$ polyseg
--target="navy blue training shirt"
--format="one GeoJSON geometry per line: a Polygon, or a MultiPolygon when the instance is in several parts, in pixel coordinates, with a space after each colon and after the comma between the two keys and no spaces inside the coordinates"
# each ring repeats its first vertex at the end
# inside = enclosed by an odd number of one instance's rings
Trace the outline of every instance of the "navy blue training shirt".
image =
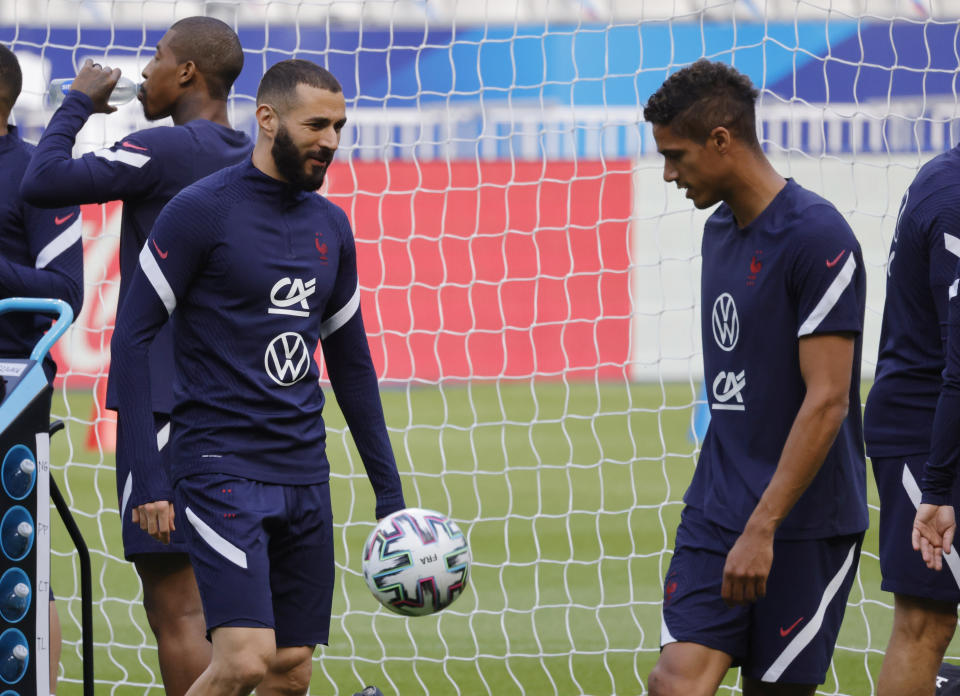
{"type": "MultiPolygon", "coordinates": [[[[34,148],[20,139],[15,126],[8,126],[8,134],[0,137],[0,298],[21,296],[60,299],[69,303],[76,317],[80,312],[83,300],[83,272],[82,221],[80,209],[74,206],[51,209],[39,209],[24,202],[20,194],[20,184],[34,148]]],[[[26,358],[51,324],[51,318],[22,312],[10,312],[0,315],[0,357],[26,358]]],[[[44,369],[48,379],[52,380],[56,372],[55,364],[48,354],[44,362],[44,369]]]]}
{"type": "MultiPolygon", "coordinates": [[[[149,128],[131,134],[112,146],[72,159],[72,150],[77,134],[93,111],[92,101],[82,93],[71,90],[51,119],[38,144],[36,153],[22,183],[23,197],[35,205],[46,206],[123,201],[119,258],[121,275],[118,297],[118,313],[124,302],[140,251],[162,207],[184,187],[213,172],[249,158],[253,146],[246,134],[203,119],[194,120],[179,126],[149,128]]],[[[164,329],[150,351],[149,364],[154,412],[169,414],[173,406],[173,363],[171,329],[164,329]]],[[[118,402],[112,370],[108,383],[107,408],[116,409],[118,402]]]]}
{"type": "Polygon", "coordinates": [[[930,452],[933,419],[942,380],[941,375],[945,365],[948,289],[954,280],[960,252],[960,148],[955,148],[932,159],[922,167],[903,197],[888,260],[885,300],[875,381],[867,400],[864,418],[867,453],[872,457],[899,457],[930,452]]]}
{"type": "Polygon", "coordinates": [[[758,218],[740,230],[728,205],[722,203],[705,224],[702,251],[702,328],[705,380],[711,419],[695,473],[683,500],[721,527],[741,532],[776,469],[789,432],[806,393],[797,355],[802,337],[825,333],[848,333],[857,335],[851,379],[849,412],[817,475],[778,529],[777,538],[823,538],[862,531],[868,524],[859,394],[861,336],[865,304],[865,273],[859,245],[846,221],[830,203],[790,180],[758,218]]]}
{"type": "Polygon", "coordinates": [[[269,483],[306,484],[328,481],[329,467],[325,452],[324,399],[313,354],[319,340],[332,385],[375,492],[377,518],[404,507],[400,481],[385,424],[376,377],[361,316],[355,244],[348,219],[341,209],[315,193],[300,191],[245,162],[209,176],[178,194],[161,213],[141,255],[111,343],[120,407],[126,421],[118,434],[118,453],[127,456],[134,470],[131,507],[159,499],[170,500],[155,442],[145,358],[153,336],[171,316],[174,323],[176,374],[169,463],[172,482],[195,473],[223,473],[269,483]]]}
{"type": "Polygon", "coordinates": [[[921,485],[922,493],[922,502],[940,505],[948,505],[955,502],[952,498],[953,483],[960,463],[960,291],[960,265],[957,266],[953,282],[947,289],[948,309],[945,331],[946,337],[946,365],[943,373],[942,386],[936,406],[933,422],[929,459],[926,464],[921,485]]]}

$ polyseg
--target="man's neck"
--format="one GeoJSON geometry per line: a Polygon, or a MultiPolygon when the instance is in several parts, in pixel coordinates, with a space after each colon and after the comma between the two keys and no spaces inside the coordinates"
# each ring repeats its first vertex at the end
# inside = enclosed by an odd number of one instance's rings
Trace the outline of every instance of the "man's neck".
{"type": "Polygon", "coordinates": [[[175,125],[183,125],[191,121],[200,119],[207,120],[232,129],[227,112],[227,101],[212,99],[207,96],[194,95],[186,94],[179,100],[171,115],[175,125]]]}
{"type": "Polygon", "coordinates": [[[725,200],[734,214],[738,227],[743,228],[755,220],[770,204],[786,184],[786,180],[776,171],[763,154],[757,154],[736,173],[730,195],[725,200]]]}
{"type": "Polygon", "coordinates": [[[4,112],[0,111],[0,137],[7,135],[10,131],[8,124],[9,112],[4,112]]]}

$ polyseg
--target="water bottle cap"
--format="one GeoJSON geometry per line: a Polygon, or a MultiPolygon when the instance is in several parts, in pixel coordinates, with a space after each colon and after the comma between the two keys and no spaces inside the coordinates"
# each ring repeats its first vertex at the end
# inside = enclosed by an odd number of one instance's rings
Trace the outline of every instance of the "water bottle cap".
{"type": "Polygon", "coordinates": [[[18,597],[23,598],[29,596],[29,588],[26,584],[21,582],[16,584],[12,592],[18,597]]]}
{"type": "Polygon", "coordinates": [[[14,657],[19,660],[23,661],[28,657],[29,653],[28,648],[22,644],[18,644],[14,646],[12,652],[14,657]]]}
{"type": "Polygon", "coordinates": [[[17,531],[20,535],[25,537],[31,535],[33,532],[33,527],[29,522],[23,521],[17,527],[17,531]]]}
{"type": "Polygon", "coordinates": [[[36,464],[32,461],[34,460],[28,458],[24,458],[20,463],[20,470],[25,474],[32,474],[36,468],[36,464]]]}

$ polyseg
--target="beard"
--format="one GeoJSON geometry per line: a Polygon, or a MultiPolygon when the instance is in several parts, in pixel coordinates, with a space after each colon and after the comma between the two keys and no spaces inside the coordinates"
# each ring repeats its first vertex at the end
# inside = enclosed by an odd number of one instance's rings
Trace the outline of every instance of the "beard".
{"type": "Polygon", "coordinates": [[[280,125],[271,148],[271,154],[278,172],[290,184],[304,191],[316,191],[322,186],[327,168],[333,157],[333,152],[326,148],[309,151],[302,155],[294,143],[285,126],[280,125]],[[308,159],[315,159],[324,162],[326,166],[311,165],[309,174],[305,165],[308,159]]]}

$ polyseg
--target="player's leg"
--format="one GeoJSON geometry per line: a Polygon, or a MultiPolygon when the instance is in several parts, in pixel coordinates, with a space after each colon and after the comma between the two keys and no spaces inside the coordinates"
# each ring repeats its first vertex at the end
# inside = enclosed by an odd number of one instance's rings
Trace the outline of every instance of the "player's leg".
{"type": "Polygon", "coordinates": [[[749,609],[744,607],[728,607],[721,598],[722,574],[726,556],[738,536],[711,524],[697,509],[685,508],[677,532],[674,553],[665,579],[661,639],[661,654],[649,677],[648,687],[652,696],[694,695],[707,696],[714,694],[727,671],[748,649],[749,609]]]}
{"type": "MultiPolygon", "coordinates": [[[[206,638],[206,629],[199,595],[189,560],[182,520],[178,514],[177,528],[171,535],[171,544],[163,544],[151,537],[133,522],[129,501],[133,486],[132,472],[122,457],[118,457],[116,464],[117,487],[124,555],[127,560],[133,562],[140,578],[144,593],[144,605],[150,627],[157,641],[159,666],[166,693],[170,696],[182,696],[210,662],[211,647],[206,638]]],[[[158,448],[164,455],[169,437],[169,419],[165,414],[154,414],[158,448]]],[[[122,415],[118,420],[118,428],[125,427],[122,415]]]]}
{"type": "Polygon", "coordinates": [[[264,676],[256,690],[257,696],[301,696],[307,693],[312,675],[312,657],[315,646],[299,646],[278,648],[275,657],[270,663],[264,676]]]}
{"type": "Polygon", "coordinates": [[[955,630],[957,622],[957,604],[895,594],[895,603],[893,628],[878,680],[878,696],[932,696],[935,692],[936,676],[955,630]]]}
{"type": "Polygon", "coordinates": [[[648,687],[650,696],[713,696],[733,662],[731,656],[721,651],[691,642],[674,642],[664,646],[656,664],[649,676],[648,687]]]}
{"type": "MultiPolygon", "coordinates": [[[[878,696],[934,694],[936,675],[956,626],[956,606],[960,599],[960,569],[948,559],[941,572],[928,569],[917,552],[913,551],[911,541],[912,525],[920,495],[919,482],[927,455],[920,454],[907,458],[874,458],[872,462],[880,500],[879,552],[882,580],[881,589],[894,593],[894,621],[891,635],[878,680],[878,696]]],[[[954,486],[954,500],[960,499],[960,487],[954,486]]]]}
{"type": "Polygon", "coordinates": [[[824,682],[829,669],[851,587],[856,576],[863,533],[824,539],[775,541],[773,565],[768,579],[766,596],[755,603],[751,612],[750,653],[743,665],[744,694],[756,696],[801,696],[814,693],[817,685],[824,682]]]}
{"type": "Polygon", "coordinates": [[[262,681],[270,663],[275,659],[276,654],[274,630],[267,628],[220,626],[211,630],[213,653],[211,662],[187,692],[187,696],[246,696],[262,681]]]}
{"type": "Polygon", "coordinates": [[[184,694],[210,662],[212,651],[211,644],[206,638],[204,617],[198,589],[188,555],[184,553],[153,553],[133,555],[133,560],[142,584],[144,596],[144,608],[152,631],[157,640],[160,671],[166,694],[178,696],[184,694]]]}
{"type": "Polygon", "coordinates": [[[62,636],[61,625],[55,601],[51,589],[49,606],[50,642],[49,683],[51,695],[56,693],[62,647],[62,636]]]}
{"type": "Polygon", "coordinates": [[[329,483],[284,487],[286,517],[283,524],[271,529],[270,550],[270,579],[278,652],[257,692],[258,696],[299,696],[306,693],[312,672],[312,655],[317,644],[327,644],[334,586],[334,548],[329,483]]]}

